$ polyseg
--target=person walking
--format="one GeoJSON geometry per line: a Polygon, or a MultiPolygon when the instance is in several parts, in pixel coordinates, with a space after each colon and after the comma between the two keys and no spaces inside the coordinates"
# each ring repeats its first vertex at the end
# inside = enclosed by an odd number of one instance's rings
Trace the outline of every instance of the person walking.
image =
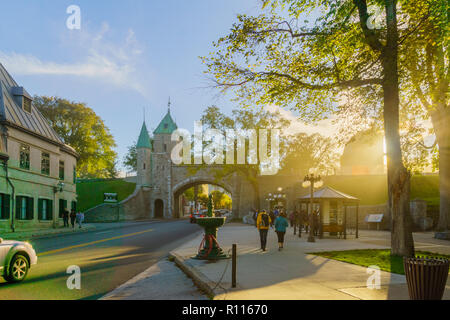
{"type": "Polygon", "coordinates": [[[280,252],[283,248],[284,244],[284,238],[286,231],[286,229],[289,225],[288,221],[284,212],[282,212],[275,222],[275,230],[277,234],[278,238],[278,242],[279,250],[280,252]]]}
{"type": "Polygon", "coordinates": [[[272,220],[274,220],[279,216],[280,212],[278,208],[276,207],[274,211],[273,210],[274,215],[274,219],[272,220]]]}
{"type": "Polygon", "coordinates": [[[84,214],[82,212],[78,212],[76,215],[76,220],[78,224],[80,229],[82,228],[82,223],[84,219],[84,214]]]}
{"type": "Polygon", "coordinates": [[[81,227],[81,223],[84,223],[85,217],[83,212],[80,212],[81,219],[80,222],[80,229],[81,227]]]}
{"type": "Polygon", "coordinates": [[[309,215],[304,209],[302,212],[302,224],[304,228],[305,233],[308,233],[309,231],[309,215]]]}
{"type": "Polygon", "coordinates": [[[258,214],[257,221],[257,227],[259,231],[260,237],[261,249],[266,252],[267,236],[268,232],[271,222],[271,220],[269,216],[264,209],[258,214]]]}
{"type": "Polygon", "coordinates": [[[295,217],[294,211],[291,211],[290,215],[289,216],[290,226],[293,227],[294,227],[295,217]]]}
{"type": "Polygon", "coordinates": [[[76,214],[76,213],[74,209],[72,209],[70,215],[70,219],[72,227],[73,230],[75,226],[76,214]]]}
{"type": "Polygon", "coordinates": [[[68,210],[64,210],[63,212],[63,216],[64,228],[67,227],[69,227],[69,214],[68,210]]]}
{"type": "Polygon", "coordinates": [[[255,227],[257,227],[257,223],[258,211],[254,209],[252,209],[253,211],[254,212],[252,217],[255,225],[255,227]]]}
{"type": "Polygon", "coordinates": [[[269,214],[270,220],[270,227],[273,227],[273,223],[274,223],[276,217],[275,216],[274,211],[271,210],[269,214]]]}
{"type": "Polygon", "coordinates": [[[314,221],[314,235],[317,236],[318,236],[319,230],[319,212],[317,209],[314,213],[313,217],[314,221]]]}

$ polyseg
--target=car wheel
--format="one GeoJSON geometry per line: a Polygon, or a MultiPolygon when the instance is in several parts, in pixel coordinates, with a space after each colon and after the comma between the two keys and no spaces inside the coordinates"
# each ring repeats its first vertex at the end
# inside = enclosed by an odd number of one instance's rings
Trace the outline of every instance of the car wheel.
{"type": "Polygon", "coordinates": [[[19,282],[23,281],[26,277],[29,269],[29,265],[28,261],[26,257],[20,254],[16,254],[13,258],[10,265],[8,274],[7,279],[8,282],[19,282]]]}

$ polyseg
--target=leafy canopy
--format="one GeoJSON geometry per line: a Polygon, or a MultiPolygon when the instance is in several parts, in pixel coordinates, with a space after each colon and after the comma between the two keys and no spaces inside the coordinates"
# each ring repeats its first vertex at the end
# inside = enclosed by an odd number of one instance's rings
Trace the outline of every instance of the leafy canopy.
{"type": "Polygon", "coordinates": [[[117,154],[113,149],[116,145],[112,135],[100,117],[90,108],[83,103],[73,102],[62,98],[42,96],[35,96],[33,101],[34,105],[47,119],[58,135],[62,138],[64,142],[72,147],[76,150],[80,157],[77,162],[77,173],[79,178],[111,178],[117,176],[116,163],[117,154]]]}

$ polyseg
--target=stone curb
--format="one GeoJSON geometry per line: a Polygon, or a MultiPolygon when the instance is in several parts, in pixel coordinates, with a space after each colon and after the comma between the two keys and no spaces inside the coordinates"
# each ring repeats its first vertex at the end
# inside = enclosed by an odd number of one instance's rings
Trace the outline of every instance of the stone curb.
{"type": "Polygon", "coordinates": [[[219,293],[214,290],[214,283],[209,279],[201,272],[197,270],[185,259],[173,251],[169,253],[169,258],[172,258],[177,266],[189,277],[191,278],[198,288],[205,292],[208,297],[212,300],[219,293]]]}

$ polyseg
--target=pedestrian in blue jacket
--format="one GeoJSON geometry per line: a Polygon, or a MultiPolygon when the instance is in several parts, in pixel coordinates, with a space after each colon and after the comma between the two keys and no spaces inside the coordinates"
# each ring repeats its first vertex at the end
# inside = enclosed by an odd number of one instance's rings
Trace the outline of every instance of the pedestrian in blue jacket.
{"type": "Polygon", "coordinates": [[[289,225],[288,221],[286,217],[286,215],[283,211],[280,216],[276,218],[275,223],[275,230],[277,234],[278,238],[279,252],[283,249],[284,242],[284,238],[286,231],[286,229],[289,225]]]}

